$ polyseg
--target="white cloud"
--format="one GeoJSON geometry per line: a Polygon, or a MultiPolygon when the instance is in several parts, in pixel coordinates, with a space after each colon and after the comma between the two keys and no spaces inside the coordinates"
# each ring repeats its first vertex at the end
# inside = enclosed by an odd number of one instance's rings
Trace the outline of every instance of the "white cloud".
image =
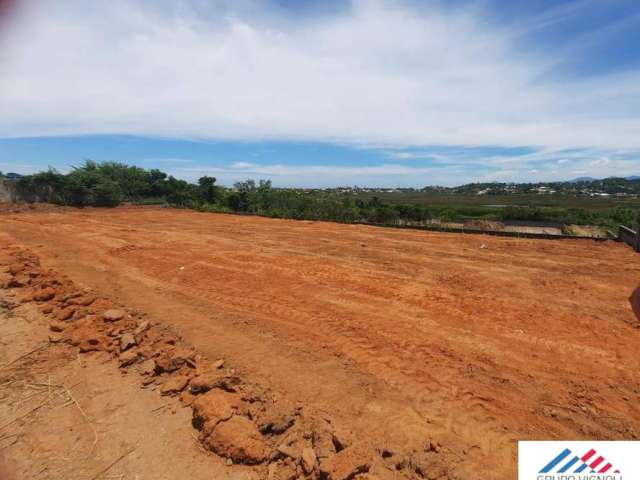
{"type": "MultiPolygon", "coordinates": [[[[537,145],[549,149],[583,147],[640,149],[640,84],[637,71],[580,80],[558,78],[551,69],[564,59],[557,56],[538,57],[515,47],[514,31],[485,21],[478,9],[413,8],[400,2],[377,0],[354,0],[351,9],[313,19],[281,17],[267,9],[264,2],[242,2],[185,0],[181,2],[129,0],[94,1],[89,8],[85,0],[28,0],[11,28],[0,36],[0,136],[97,133],[122,133],[199,138],[320,140],[362,144],[427,145],[537,145]]],[[[568,12],[560,10],[538,21],[551,22],[568,12]]],[[[415,154],[398,152],[396,159],[421,158],[415,154]]],[[[517,162],[508,156],[493,161],[517,162]]]]}
{"type": "Polygon", "coordinates": [[[481,165],[490,169],[500,168],[499,172],[494,170],[481,176],[479,181],[504,181],[527,182],[567,180],[580,176],[590,176],[596,178],[604,178],[610,176],[624,176],[637,175],[640,163],[640,151],[632,150],[592,149],[577,149],[570,151],[543,150],[524,155],[495,157],[485,157],[468,161],[466,165],[481,165]]]}
{"type": "Polygon", "coordinates": [[[258,166],[257,165],[252,163],[246,162],[234,162],[231,166],[231,168],[240,169],[246,169],[250,168],[258,166]]]}

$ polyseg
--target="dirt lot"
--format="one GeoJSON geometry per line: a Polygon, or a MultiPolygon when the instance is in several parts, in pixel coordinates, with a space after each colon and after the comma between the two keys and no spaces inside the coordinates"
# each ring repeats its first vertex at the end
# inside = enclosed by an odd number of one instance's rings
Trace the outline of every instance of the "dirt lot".
{"type": "Polygon", "coordinates": [[[133,208],[10,212],[0,214],[0,248],[22,246],[37,254],[43,266],[64,273],[80,287],[87,287],[176,329],[201,354],[228,359],[246,379],[269,388],[275,395],[316,411],[357,439],[389,453],[429,449],[446,453],[447,469],[423,475],[428,478],[509,479],[516,477],[516,439],[640,439],[640,325],[628,299],[640,282],[640,258],[626,246],[610,242],[513,239],[223,215],[156,208],[133,208]]]}

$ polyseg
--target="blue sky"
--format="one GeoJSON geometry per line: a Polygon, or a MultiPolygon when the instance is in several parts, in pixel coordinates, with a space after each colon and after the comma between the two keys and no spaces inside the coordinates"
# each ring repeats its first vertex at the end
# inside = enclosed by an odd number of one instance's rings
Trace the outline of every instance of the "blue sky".
{"type": "Polygon", "coordinates": [[[0,22],[0,170],[27,173],[51,166],[65,172],[85,159],[116,160],[165,171],[192,181],[204,174],[214,175],[224,184],[247,178],[271,178],[279,186],[325,186],[348,185],[393,186],[453,185],[474,181],[530,181],[640,174],[640,2],[628,0],[393,1],[389,0],[318,1],[196,0],[97,0],[89,10],[82,0],[23,0],[0,22]]]}

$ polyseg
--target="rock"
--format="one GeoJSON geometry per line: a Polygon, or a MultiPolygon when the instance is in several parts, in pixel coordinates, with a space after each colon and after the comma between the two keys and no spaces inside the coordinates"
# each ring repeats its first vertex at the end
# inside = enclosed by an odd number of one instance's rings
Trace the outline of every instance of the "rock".
{"type": "Polygon", "coordinates": [[[339,452],[325,460],[321,463],[320,468],[321,473],[328,476],[332,480],[345,480],[353,478],[356,475],[367,472],[370,468],[370,463],[371,455],[363,448],[355,446],[351,446],[339,452]]]}
{"type": "Polygon", "coordinates": [[[69,325],[73,328],[68,328],[70,343],[79,348],[80,352],[85,352],[106,350],[108,343],[106,337],[89,322],[85,320],[83,320],[69,325]]]}
{"type": "Polygon", "coordinates": [[[262,418],[259,424],[259,429],[262,434],[273,434],[280,435],[290,428],[295,423],[295,416],[292,414],[287,414],[276,412],[265,416],[267,417],[262,418]]]}
{"type": "Polygon", "coordinates": [[[224,365],[224,360],[222,359],[220,359],[214,362],[213,363],[211,367],[214,369],[222,369],[224,365]]]}
{"type": "Polygon", "coordinates": [[[134,332],[134,336],[135,336],[137,340],[147,331],[150,325],[149,321],[147,320],[142,320],[144,321],[140,322],[134,332]]]}
{"type": "Polygon", "coordinates": [[[81,296],[83,294],[82,293],[78,291],[74,291],[63,295],[60,299],[60,301],[64,303],[67,302],[69,303],[67,304],[71,304],[70,300],[74,299],[81,296]]]}
{"type": "Polygon", "coordinates": [[[77,308],[73,317],[76,318],[82,318],[91,315],[91,311],[89,309],[78,306],[75,307],[77,308]]]}
{"type": "Polygon", "coordinates": [[[62,296],[61,299],[62,302],[66,302],[70,300],[81,296],[82,294],[81,292],[77,291],[73,291],[68,293],[67,293],[62,296]]]}
{"type": "Polygon", "coordinates": [[[445,462],[436,452],[420,452],[412,456],[411,463],[415,471],[421,476],[429,480],[434,480],[447,478],[448,470],[445,462]]]}
{"type": "Polygon", "coordinates": [[[318,421],[313,426],[313,447],[320,464],[325,459],[333,455],[338,451],[332,439],[332,430],[333,426],[328,424],[323,421],[318,421]]]}
{"type": "Polygon", "coordinates": [[[301,453],[300,449],[296,447],[291,445],[282,444],[277,447],[277,451],[286,457],[288,457],[295,461],[296,463],[300,461],[301,453]]]}
{"type": "Polygon", "coordinates": [[[141,363],[138,368],[138,372],[142,375],[153,375],[155,372],[156,368],[156,364],[154,360],[152,359],[148,359],[141,363]]]}
{"type": "Polygon", "coordinates": [[[96,337],[91,337],[93,338],[88,338],[82,341],[78,344],[79,352],[83,353],[106,350],[107,347],[105,343],[102,342],[100,338],[96,337]]]}
{"type": "Polygon", "coordinates": [[[182,367],[185,363],[193,361],[194,353],[183,348],[177,348],[174,350],[165,350],[156,360],[157,368],[161,371],[168,372],[172,372],[182,367]]]}
{"type": "Polygon", "coordinates": [[[133,334],[129,333],[124,333],[120,338],[120,351],[123,352],[132,347],[136,345],[137,343],[133,334]]]}
{"type": "Polygon", "coordinates": [[[195,394],[202,393],[206,392],[217,386],[219,381],[225,376],[222,372],[210,371],[206,371],[195,376],[192,381],[190,388],[191,392],[195,394]]]}
{"type": "Polygon", "coordinates": [[[305,473],[309,474],[315,470],[317,464],[317,460],[316,455],[312,447],[307,446],[302,449],[301,457],[301,461],[303,469],[305,473]]]}
{"type": "Polygon", "coordinates": [[[339,428],[334,428],[332,435],[332,442],[336,451],[339,452],[344,449],[348,447],[351,443],[350,435],[345,431],[339,428]]]}
{"type": "Polygon", "coordinates": [[[156,359],[156,369],[159,373],[164,372],[172,372],[179,369],[179,365],[173,364],[173,357],[172,352],[162,352],[156,359]]]}
{"type": "Polygon", "coordinates": [[[195,401],[197,397],[194,395],[188,390],[183,390],[180,395],[179,399],[183,405],[187,407],[192,406],[195,401]]]}
{"type": "Polygon", "coordinates": [[[118,309],[109,309],[103,313],[103,319],[107,322],[114,322],[119,320],[123,318],[126,314],[126,312],[122,310],[118,309]]]}
{"type": "MultiPolygon", "coordinates": [[[[149,345],[145,345],[147,346],[141,346],[138,351],[140,356],[144,359],[148,359],[153,357],[154,351],[149,345]]],[[[140,342],[137,343],[140,345],[140,342]]]]}
{"type": "Polygon", "coordinates": [[[169,380],[164,383],[160,391],[161,395],[173,395],[181,392],[185,388],[189,381],[189,377],[185,375],[176,375],[169,378],[169,380]]]}
{"type": "Polygon", "coordinates": [[[53,332],[61,332],[65,330],[67,328],[68,324],[58,320],[50,320],[49,323],[49,329],[53,332]]]}
{"type": "Polygon", "coordinates": [[[106,332],[108,336],[112,337],[116,337],[120,336],[123,332],[124,331],[122,327],[118,326],[112,326],[114,327],[109,327],[106,332]]]}
{"type": "Polygon", "coordinates": [[[206,423],[213,424],[230,419],[241,404],[240,400],[236,395],[217,389],[216,389],[198,397],[193,404],[193,418],[192,422],[195,428],[201,429],[206,423]]]}
{"type": "Polygon", "coordinates": [[[48,338],[50,343],[58,343],[62,341],[63,340],[63,336],[59,333],[51,333],[48,338]]]}
{"type": "Polygon", "coordinates": [[[241,416],[233,416],[228,420],[220,423],[215,427],[210,435],[203,440],[204,445],[218,455],[231,459],[234,463],[251,464],[255,464],[263,462],[268,457],[268,447],[262,438],[255,425],[248,418],[241,416]]]}
{"type": "Polygon", "coordinates": [[[185,363],[192,364],[194,363],[195,353],[194,351],[184,348],[179,347],[174,350],[173,354],[172,361],[175,364],[179,367],[183,366],[185,363]]]}
{"type": "Polygon", "coordinates": [[[34,293],[33,298],[36,301],[48,301],[52,299],[55,295],[55,291],[52,288],[48,287],[49,288],[44,288],[34,293]]]}
{"type": "Polygon", "coordinates": [[[41,312],[46,315],[51,313],[53,310],[53,306],[50,304],[44,304],[39,307],[41,312]]]}
{"type": "Polygon", "coordinates": [[[75,313],[78,307],[74,306],[69,306],[65,308],[64,308],[57,313],[56,316],[57,319],[63,321],[68,319],[72,317],[75,313]]]}
{"type": "Polygon", "coordinates": [[[75,298],[71,299],[69,302],[70,305],[87,306],[91,305],[96,299],[97,298],[93,295],[85,295],[75,298]]]}
{"type": "Polygon", "coordinates": [[[132,350],[128,350],[120,354],[118,359],[120,367],[125,367],[131,365],[137,361],[138,359],[138,354],[136,351],[132,350]]]}
{"type": "Polygon", "coordinates": [[[151,376],[147,376],[142,378],[141,383],[143,386],[147,386],[155,382],[156,378],[151,376]]]}

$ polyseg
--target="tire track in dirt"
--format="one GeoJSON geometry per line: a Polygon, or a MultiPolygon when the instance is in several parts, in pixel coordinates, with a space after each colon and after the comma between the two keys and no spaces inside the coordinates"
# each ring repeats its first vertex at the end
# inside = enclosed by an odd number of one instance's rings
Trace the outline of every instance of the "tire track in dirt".
{"type": "MultiPolygon", "coordinates": [[[[344,328],[344,318],[317,312],[314,317],[332,337],[340,340],[333,343],[333,347],[339,351],[348,352],[349,358],[362,369],[384,380],[399,391],[410,393],[404,395],[416,406],[416,411],[426,412],[429,419],[429,431],[432,436],[451,432],[472,444],[475,439],[482,439],[476,445],[481,454],[503,449],[514,441],[515,435],[512,423],[509,434],[505,434],[505,422],[497,419],[504,405],[497,403],[496,398],[480,398],[470,392],[460,396],[451,387],[452,381],[462,375],[461,368],[450,368],[451,372],[446,377],[451,382],[439,382],[429,375],[427,369],[418,367],[407,368],[405,358],[414,361],[417,365],[438,363],[441,371],[446,368],[441,360],[448,357],[431,354],[445,340],[441,338],[427,345],[402,340],[402,333],[412,327],[405,322],[397,327],[401,333],[394,338],[387,330],[386,338],[373,340],[369,332],[364,336],[362,328],[344,328]]],[[[242,300],[242,305],[236,307],[259,311],[268,317],[283,318],[287,313],[291,316],[291,309],[279,304],[274,297],[264,299],[258,297],[242,300]]],[[[217,304],[233,304],[233,299],[223,294],[217,295],[202,289],[199,294],[217,304]]],[[[415,419],[409,416],[410,420],[394,417],[394,422],[402,430],[416,429],[415,419]]],[[[372,289],[361,292],[356,284],[350,282],[350,288],[372,300],[383,294],[380,289],[372,295],[372,289]]],[[[268,271],[279,273],[281,277],[293,277],[288,269],[269,266],[268,271]]],[[[254,270],[269,263],[241,261],[239,265],[254,270]]],[[[231,272],[237,277],[241,273],[234,262],[228,262],[222,269],[231,272]]],[[[203,271],[196,268],[193,275],[210,278],[216,273],[203,271]]],[[[295,311],[296,318],[302,325],[308,325],[309,319],[301,319],[302,311],[295,311]]],[[[368,316],[370,331],[382,322],[373,322],[374,316],[368,316]]],[[[183,283],[197,290],[197,281],[185,279],[183,283]]],[[[292,328],[297,328],[296,324],[288,324],[292,328]]],[[[501,371],[509,370],[504,365],[501,371]]],[[[479,390],[488,388],[484,384],[479,390]]]]}

